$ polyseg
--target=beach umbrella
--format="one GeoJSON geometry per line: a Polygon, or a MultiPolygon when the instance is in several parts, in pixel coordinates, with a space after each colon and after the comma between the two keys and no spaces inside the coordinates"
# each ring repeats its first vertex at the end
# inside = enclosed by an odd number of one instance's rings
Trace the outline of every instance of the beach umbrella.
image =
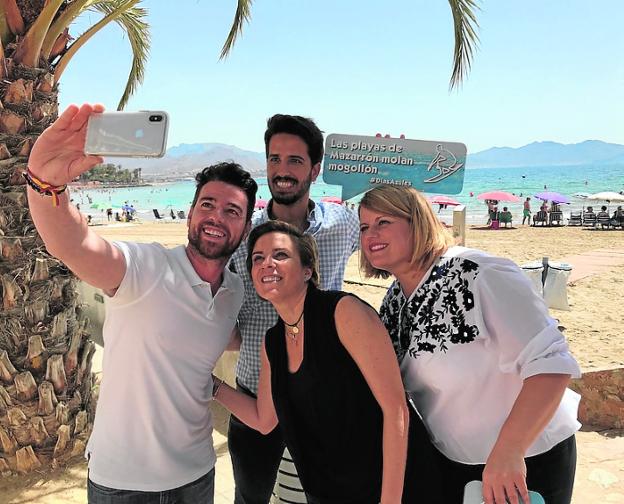
{"type": "Polygon", "coordinates": [[[433,204],[453,206],[457,206],[461,205],[461,203],[454,199],[447,196],[440,195],[429,197],[429,201],[433,204]]]}
{"type": "Polygon", "coordinates": [[[260,199],[260,198],[256,200],[255,206],[254,208],[258,209],[262,209],[266,207],[268,203],[268,201],[263,199],[260,199]]]}
{"type": "Polygon", "coordinates": [[[552,191],[545,191],[535,194],[534,196],[539,199],[545,201],[550,201],[556,203],[569,203],[570,199],[566,196],[560,193],[552,191]]]}
{"type": "Polygon", "coordinates": [[[508,192],[502,191],[491,191],[480,194],[477,197],[477,199],[484,200],[494,200],[510,202],[519,202],[522,200],[518,197],[508,192]]]}
{"type": "Polygon", "coordinates": [[[624,202],[624,195],[616,192],[610,191],[605,191],[590,195],[586,198],[589,200],[599,201],[616,202],[624,202]]]}
{"type": "Polygon", "coordinates": [[[327,196],[321,198],[321,201],[326,202],[341,204],[342,203],[342,199],[340,197],[334,196],[327,196]]]}

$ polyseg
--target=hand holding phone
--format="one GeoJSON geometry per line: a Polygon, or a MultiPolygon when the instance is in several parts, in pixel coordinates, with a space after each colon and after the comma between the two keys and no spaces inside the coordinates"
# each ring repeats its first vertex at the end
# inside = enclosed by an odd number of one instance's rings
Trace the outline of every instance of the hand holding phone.
{"type": "Polygon", "coordinates": [[[39,137],[33,146],[29,158],[29,172],[42,181],[53,186],[61,186],[73,180],[96,165],[103,162],[102,157],[84,154],[84,148],[87,123],[91,115],[103,112],[104,108],[100,105],[83,104],[82,106],[70,105],[39,137]]]}
{"type": "Polygon", "coordinates": [[[114,157],[161,157],[165,154],[168,126],[168,115],[162,111],[141,111],[139,112],[106,112],[90,116],[88,123],[84,150],[85,154],[114,157]]]}
{"type": "MultiPolygon", "coordinates": [[[[484,504],[482,485],[482,481],[475,480],[466,484],[464,492],[463,504],[484,504]]],[[[518,501],[522,504],[545,504],[544,498],[538,493],[533,491],[529,491],[530,503],[523,503],[522,499],[520,496],[518,501]]]]}

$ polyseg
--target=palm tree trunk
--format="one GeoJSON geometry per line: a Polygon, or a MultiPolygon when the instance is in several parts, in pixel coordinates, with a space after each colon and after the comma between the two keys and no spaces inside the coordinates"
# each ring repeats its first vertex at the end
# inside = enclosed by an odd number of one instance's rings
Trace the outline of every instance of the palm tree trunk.
{"type": "Polygon", "coordinates": [[[58,92],[53,75],[44,69],[35,69],[12,64],[10,59],[5,59],[6,65],[0,71],[5,79],[0,82],[0,156],[0,300],[2,304],[0,315],[0,473],[27,472],[38,467],[62,463],[72,456],[82,455],[91,427],[95,407],[91,362],[95,348],[86,331],[87,321],[81,318],[75,287],[75,278],[64,265],[47,253],[30,217],[22,174],[26,169],[29,152],[37,137],[58,115],[58,92]]]}

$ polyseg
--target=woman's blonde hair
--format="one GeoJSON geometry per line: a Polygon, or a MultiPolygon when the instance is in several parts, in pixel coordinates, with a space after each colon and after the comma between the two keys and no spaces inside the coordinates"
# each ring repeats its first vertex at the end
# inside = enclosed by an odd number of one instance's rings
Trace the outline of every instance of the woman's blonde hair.
{"type": "MultiPolygon", "coordinates": [[[[412,250],[411,265],[418,269],[428,269],[438,256],[442,255],[447,249],[455,244],[455,240],[452,235],[438,219],[430,204],[422,193],[412,188],[387,185],[383,185],[374,188],[365,193],[358,207],[408,220],[411,230],[412,250]]],[[[386,278],[390,276],[389,272],[375,268],[367,259],[361,247],[360,252],[360,266],[366,277],[376,277],[386,278]]]]}

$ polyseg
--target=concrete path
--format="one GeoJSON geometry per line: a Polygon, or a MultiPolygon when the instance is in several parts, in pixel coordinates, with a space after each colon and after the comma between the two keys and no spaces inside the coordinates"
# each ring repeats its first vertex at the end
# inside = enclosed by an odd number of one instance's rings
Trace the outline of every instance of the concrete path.
{"type": "Polygon", "coordinates": [[[570,264],[573,268],[570,276],[568,280],[568,284],[573,283],[580,279],[607,271],[616,266],[624,265],[624,249],[596,249],[577,255],[566,256],[556,261],[570,264]]]}
{"type": "MultiPolygon", "coordinates": [[[[594,431],[585,429],[577,434],[577,469],[572,504],[602,504],[617,503],[624,504],[624,431],[594,431]]],[[[219,430],[215,430],[213,434],[216,450],[218,455],[216,469],[215,504],[233,504],[234,486],[230,457],[227,451],[227,437],[219,430]]],[[[219,417],[221,413],[217,411],[215,416],[219,417]]]]}
{"type": "Polygon", "coordinates": [[[624,431],[589,431],[589,427],[584,427],[584,430],[577,434],[577,448],[578,456],[576,477],[572,504],[600,504],[617,503],[624,504],[624,431]]]}

